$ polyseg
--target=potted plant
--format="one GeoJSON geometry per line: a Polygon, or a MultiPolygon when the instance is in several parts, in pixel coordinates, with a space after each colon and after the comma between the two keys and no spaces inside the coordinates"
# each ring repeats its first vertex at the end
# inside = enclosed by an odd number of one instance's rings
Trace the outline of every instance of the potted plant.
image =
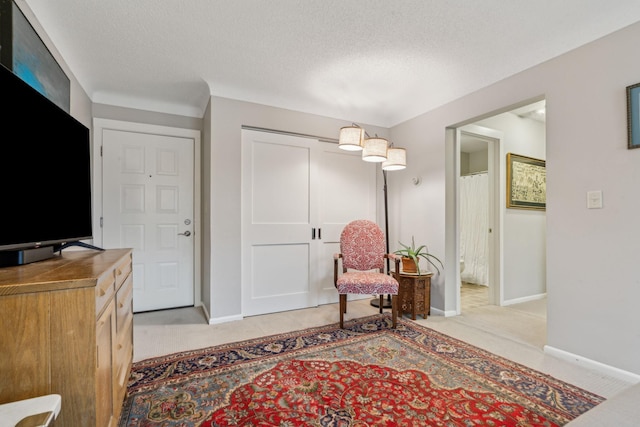
{"type": "Polygon", "coordinates": [[[399,242],[402,249],[397,250],[393,253],[402,257],[402,270],[407,273],[416,273],[421,274],[419,263],[420,258],[424,259],[435,268],[439,275],[440,271],[437,264],[439,264],[443,269],[443,263],[434,255],[429,253],[426,245],[422,245],[416,248],[414,238],[412,235],[411,246],[399,242]]]}

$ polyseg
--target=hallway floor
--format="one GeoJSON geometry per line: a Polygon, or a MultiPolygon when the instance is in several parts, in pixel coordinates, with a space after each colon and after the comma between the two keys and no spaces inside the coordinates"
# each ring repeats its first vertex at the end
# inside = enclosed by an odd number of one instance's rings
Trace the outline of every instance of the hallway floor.
{"type": "Polygon", "coordinates": [[[488,290],[489,290],[488,286],[478,285],[466,282],[462,282],[460,290],[461,292],[461,297],[462,311],[465,311],[466,309],[478,307],[486,305],[489,303],[488,290]]]}

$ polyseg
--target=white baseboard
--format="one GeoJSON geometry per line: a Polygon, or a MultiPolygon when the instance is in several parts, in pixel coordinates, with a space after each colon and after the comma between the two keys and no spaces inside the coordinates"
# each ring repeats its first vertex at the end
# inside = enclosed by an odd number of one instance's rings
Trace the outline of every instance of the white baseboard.
{"type": "Polygon", "coordinates": [[[243,319],[243,315],[234,315],[232,316],[227,316],[223,317],[213,318],[208,317],[209,321],[208,322],[210,325],[224,323],[243,319]]]}
{"type": "Polygon", "coordinates": [[[200,305],[204,313],[206,319],[209,319],[208,321],[210,322],[210,315],[208,311],[206,306],[201,302],[200,305]]]}
{"type": "Polygon", "coordinates": [[[629,372],[571,353],[556,348],[545,344],[544,349],[545,353],[574,364],[583,366],[601,373],[608,376],[632,383],[636,383],[640,382],[640,375],[629,372]]]}
{"type": "Polygon", "coordinates": [[[517,298],[512,299],[503,301],[502,306],[507,306],[531,301],[538,300],[545,298],[547,296],[546,292],[541,294],[533,295],[525,297],[517,298]]]}
{"type": "Polygon", "coordinates": [[[205,305],[201,304],[202,309],[204,313],[206,319],[208,319],[208,324],[211,324],[209,325],[224,323],[243,319],[243,315],[238,315],[228,316],[216,318],[211,318],[211,317],[205,305]]]}
{"type": "MultiPolygon", "coordinates": [[[[547,296],[546,292],[541,294],[533,295],[530,296],[503,301],[502,306],[507,306],[511,305],[530,301],[539,300],[544,298],[547,296]]],[[[455,310],[451,310],[445,311],[437,309],[431,307],[431,314],[440,316],[449,317],[458,316],[459,314],[455,310]]]]}
{"type": "Polygon", "coordinates": [[[457,316],[459,314],[454,310],[445,311],[431,307],[430,308],[430,315],[440,316],[449,317],[457,316]]]}

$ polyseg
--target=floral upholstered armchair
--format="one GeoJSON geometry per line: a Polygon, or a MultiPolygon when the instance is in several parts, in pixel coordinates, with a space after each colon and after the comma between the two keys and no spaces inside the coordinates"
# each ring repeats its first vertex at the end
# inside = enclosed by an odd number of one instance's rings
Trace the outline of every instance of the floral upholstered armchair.
{"type": "Polygon", "coordinates": [[[347,294],[378,294],[380,298],[380,313],[382,313],[384,295],[392,295],[392,326],[396,328],[397,318],[397,297],[399,285],[396,279],[384,272],[384,262],[386,258],[394,260],[396,271],[400,271],[399,267],[400,257],[393,254],[385,253],[385,237],[381,229],[375,222],[368,220],[354,220],[345,226],[340,236],[340,253],[334,254],[334,282],[339,295],[340,319],[340,327],[344,329],[344,314],[347,308],[347,294]],[[342,274],[339,274],[339,262],[342,258],[342,274]]]}

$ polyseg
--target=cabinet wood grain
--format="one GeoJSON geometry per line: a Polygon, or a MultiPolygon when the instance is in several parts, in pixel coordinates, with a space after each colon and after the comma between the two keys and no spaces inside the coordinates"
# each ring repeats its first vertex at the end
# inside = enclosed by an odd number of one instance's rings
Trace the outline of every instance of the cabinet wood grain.
{"type": "Polygon", "coordinates": [[[26,265],[0,269],[0,364],[0,404],[54,393],[62,396],[61,411],[56,422],[57,427],[93,426],[106,427],[117,426],[133,356],[132,265],[132,252],[129,248],[103,251],[70,251],[48,260],[26,265]]]}

